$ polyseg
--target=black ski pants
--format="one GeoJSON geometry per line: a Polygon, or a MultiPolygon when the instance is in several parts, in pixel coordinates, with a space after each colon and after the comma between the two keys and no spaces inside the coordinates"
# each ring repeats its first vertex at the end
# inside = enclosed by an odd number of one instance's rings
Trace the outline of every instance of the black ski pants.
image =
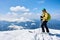
{"type": "Polygon", "coordinates": [[[46,32],[49,33],[49,30],[47,26],[47,23],[48,21],[44,21],[42,22],[41,27],[42,28],[42,32],[45,32],[45,29],[46,29],[46,32]],[[44,28],[46,28],[44,29],[44,28]]]}

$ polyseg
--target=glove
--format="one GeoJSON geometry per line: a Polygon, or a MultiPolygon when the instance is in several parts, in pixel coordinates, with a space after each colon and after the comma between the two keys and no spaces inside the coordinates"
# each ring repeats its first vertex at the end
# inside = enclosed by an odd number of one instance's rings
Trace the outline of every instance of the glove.
{"type": "Polygon", "coordinates": [[[41,15],[40,18],[43,18],[41,15]]]}
{"type": "Polygon", "coordinates": [[[42,18],[44,17],[40,16],[42,22],[43,19],[42,18]]]}

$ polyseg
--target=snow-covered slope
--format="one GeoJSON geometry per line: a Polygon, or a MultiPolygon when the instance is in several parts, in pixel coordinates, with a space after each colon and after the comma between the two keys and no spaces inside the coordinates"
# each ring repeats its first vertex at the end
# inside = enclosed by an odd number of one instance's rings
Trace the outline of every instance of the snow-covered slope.
{"type": "Polygon", "coordinates": [[[2,31],[4,32],[0,31],[0,40],[60,40],[60,35],[59,37],[60,33],[60,30],[58,30],[50,29],[50,33],[54,35],[50,35],[46,33],[47,34],[43,33],[42,35],[41,28],[32,30],[28,29],[24,29],[20,30],[6,31],[2,31]]]}

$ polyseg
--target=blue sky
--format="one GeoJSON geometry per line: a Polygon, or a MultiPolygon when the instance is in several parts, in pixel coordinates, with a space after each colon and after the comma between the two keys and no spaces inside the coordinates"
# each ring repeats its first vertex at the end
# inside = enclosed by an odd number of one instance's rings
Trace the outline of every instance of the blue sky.
{"type": "MultiPolygon", "coordinates": [[[[10,10],[11,7],[16,7],[16,6],[20,6],[21,8],[22,6],[25,7],[26,9],[29,9],[29,12],[36,13],[37,14],[37,13],[41,13],[41,11],[43,8],[46,8],[49,13],[54,15],[55,12],[55,16],[56,14],[59,14],[59,16],[60,16],[59,12],[60,13],[60,0],[0,0],[0,14],[7,14],[8,12],[11,12],[11,10],[10,10]]],[[[57,16],[58,16],[58,15],[57,16]]]]}
{"type": "Polygon", "coordinates": [[[55,11],[56,10],[60,10],[60,0],[0,0],[0,13],[6,13],[11,10],[8,9],[13,6],[24,6],[28,8],[29,8],[32,12],[34,8],[39,8],[36,10],[35,11],[39,12],[40,11],[44,8],[46,8],[49,12],[50,10],[55,11]]]}

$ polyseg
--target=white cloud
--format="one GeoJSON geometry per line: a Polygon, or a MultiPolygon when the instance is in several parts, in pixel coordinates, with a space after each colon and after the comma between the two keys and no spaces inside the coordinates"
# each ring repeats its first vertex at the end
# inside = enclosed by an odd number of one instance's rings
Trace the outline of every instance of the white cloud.
{"type": "MultiPolygon", "coordinates": [[[[33,21],[33,19],[37,19],[37,20],[40,20],[40,15],[41,15],[41,13],[24,12],[20,14],[18,12],[9,12],[3,15],[0,15],[0,20],[10,21],[11,22],[17,21],[17,22],[26,22],[26,21],[33,21]]],[[[55,13],[51,14],[52,19],[57,19],[57,20],[60,20],[60,14],[55,13]]],[[[23,7],[23,8],[19,9],[20,11],[24,11],[25,10],[26,11],[25,9],[28,9],[23,7]],[[24,10],[21,9],[24,9],[24,10]]],[[[16,6],[14,9],[16,9],[16,10],[21,7],[20,6],[16,6]]],[[[11,10],[12,11],[12,10],[11,10]]]]}
{"type": "Polygon", "coordinates": [[[51,13],[51,18],[56,20],[60,20],[60,14],[58,13],[53,13],[52,15],[51,13]]]}
{"type": "Polygon", "coordinates": [[[1,15],[0,18],[0,20],[11,21],[15,21],[16,18],[17,20],[17,14],[16,13],[12,13],[10,12],[4,15],[1,15]]]}
{"type": "Polygon", "coordinates": [[[30,10],[23,6],[17,6],[15,7],[11,7],[10,10],[14,12],[20,11],[24,12],[28,12],[30,10]]]}
{"type": "Polygon", "coordinates": [[[20,19],[16,19],[17,22],[22,22],[31,21],[33,21],[29,19],[24,17],[20,17],[20,19]]]}
{"type": "Polygon", "coordinates": [[[24,13],[23,16],[30,19],[40,19],[40,15],[42,14],[39,13],[24,13]]]}
{"type": "Polygon", "coordinates": [[[3,20],[11,22],[17,21],[18,22],[23,22],[30,21],[34,21],[28,18],[30,17],[26,15],[30,15],[32,14],[28,14],[24,13],[19,15],[20,14],[14,13],[8,12],[10,13],[4,14],[6,15],[1,15],[0,18],[0,20],[3,20]]]}
{"type": "Polygon", "coordinates": [[[3,20],[13,22],[15,21],[20,22],[33,21],[33,19],[40,19],[40,13],[35,14],[33,13],[26,13],[28,12],[21,14],[20,14],[12,12],[8,12],[7,14],[3,15],[0,16],[0,20],[3,20]]]}
{"type": "Polygon", "coordinates": [[[33,21],[32,19],[39,19],[40,15],[40,13],[35,14],[37,13],[33,13],[29,11],[29,9],[26,8],[22,6],[23,7],[19,6],[15,6],[17,7],[11,7],[10,9],[11,11],[3,15],[0,15],[0,20],[3,20],[12,22],[16,21],[20,22],[33,21]],[[19,15],[18,11],[22,11],[24,13],[20,13],[19,15]],[[28,11],[30,12],[25,12],[28,11]]]}
{"type": "MultiPolygon", "coordinates": [[[[10,12],[4,15],[0,15],[0,20],[3,20],[11,22],[17,21],[18,22],[24,22],[29,21],[33,21],[33,19],[41,20],[40,19],[40,15],[42,14],[38,13],[33,14],[35,13],[27,13],[19,14],[12,12],[14,13],[10,12]]],[[[58,13],[53,13],[52,15],[51,13],[51,18],[56,20],[60,20],[60,14],[58,13]]]]}

